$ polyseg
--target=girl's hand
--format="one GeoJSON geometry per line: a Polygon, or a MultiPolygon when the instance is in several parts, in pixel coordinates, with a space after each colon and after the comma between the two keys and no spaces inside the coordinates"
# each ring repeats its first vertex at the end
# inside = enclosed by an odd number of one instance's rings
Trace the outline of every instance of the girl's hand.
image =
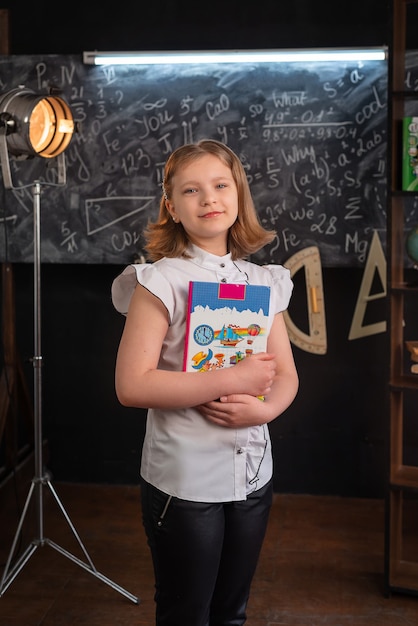
{"type": "Polygon", "coordinates": [[[276,374],[276,362],[274,354],[264,353],[258,353],[245,358],[228,370],[234,373],[237,378],[236,391],[251,396],[264,396],[268,394],[274,381],[276,374]]]}
{"type": "Polygon", "coordinates": [[[258,353],[244,359],[229,369],[229,373],[234,373],[237,378],[236,389],[242,389],[244,393],[236,393],[224,396],[215,401],[205,403],[196,407],[200,414],[209,421],[220,426],[228,428],[241,428],[264,424],[271,420],[275,416],[271,414],[263,399],[270,391],[276,375],[276,363],[274,355],[266,353],[258,353]]]}
{"type": "Polygon", "coordinates": [[[268,422],[272,418],[267,415],[267,407],[262,399],[245,394],[232,394],[234,395],[224,396],[217,401],[209,402],[196,407],[200,414],[209,421],[217,425],[228,428],[242,428],[260,425],[268,422]]]}

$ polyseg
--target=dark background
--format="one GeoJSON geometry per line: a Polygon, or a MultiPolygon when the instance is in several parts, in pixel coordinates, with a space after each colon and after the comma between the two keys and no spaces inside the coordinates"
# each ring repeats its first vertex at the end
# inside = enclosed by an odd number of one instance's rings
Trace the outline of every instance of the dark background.
{"type": "MultiPolygon", "coordinates": [[[[118,5],[118,10],[77,2],[66,8],[51,2],[27,3],[17,0],[1,5],[10,10],[10,53],[15,54],[80,54],[85,50],[152,50],[262,48],[307,48],[388,45],[391,36],[388,4],[377,0],[356,0],[344,5],[328,1],[298,0],[288,3],[260,1],[253,5],[240,2],[213,2],[204,7],[191,2],[127,3],[118,5]]],[[[370,497],[379,497],[384,494],[387,469],[387,334],[383,333],[351,341],[348,337],[363,274],[363,268],[325,268],[323,275],[327,321],[328,349],[326,355],[316,355],[293,348],[300,376],[300,393],[291,408],[271,425],[275,458],[275,490],[285,492],[370,497]]],[[[123,267],[115,265],[88,265],[44,264],[42,268],[42,319],[43,389],[44,431],[49,443],[48,466],[55,479],[84,482],[137,483],[145,412],[120,407],[115,397],[113,381],[115,355],[124,320],[113,310],[110,300],[110,284],[123,267]]],[[[19,263],[14,265],[18,346],[29,386],[32,378],[32,265],[19,263]]],[[[383,320],[386,316],[386,303],[381,298],[369,310],[370,322],[383,320]]],[[[298,306],[302,290],[296,290],[293,306],[298,306]]],[[[410,439],[413,455],[416,450],[413,431],[410,439]]]]}
{"type": "Polygon", "coordinates": [[[387,44],[389,39],[388,16],[388,3],[380,0],[352,0],[341,5],[330,0],[296,0],[287,3],[264,0],[255,3],[244,3],[240,0],[215,1],[202,5],[190,0],[150,2],[119,3],[115,5],[73,1],[68,6],[58,5],[50,0],[28,3],[23,0],[3,0],[2,7],[10,9],[11,23],[11,54],[70,54],[90,50],[170,50],[256,48],[293,48],[370,46],[387,44]]]}

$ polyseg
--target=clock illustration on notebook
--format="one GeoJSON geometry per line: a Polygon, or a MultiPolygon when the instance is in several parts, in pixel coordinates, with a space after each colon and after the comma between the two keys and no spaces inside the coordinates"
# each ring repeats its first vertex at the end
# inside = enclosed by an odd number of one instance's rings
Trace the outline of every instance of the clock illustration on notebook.
{"type": "Polygon", "coordinates": [[[214,337],[214,331],[212,327],[207,324],[199,324],[195,329],[193,335],[195,342],[200,345],[208,345],[213,341],[214,337]]]}

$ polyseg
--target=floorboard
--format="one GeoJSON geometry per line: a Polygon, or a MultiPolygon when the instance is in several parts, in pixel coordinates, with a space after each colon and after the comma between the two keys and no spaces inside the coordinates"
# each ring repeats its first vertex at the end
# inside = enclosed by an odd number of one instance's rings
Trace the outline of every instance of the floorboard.
{"type": "MultiPolygon", "coordinates": [[[[37,514],[36,498],[31,497],[16,552],[23,553],[35,541],[35,551],[0,598],[0,626],[153,626],[154,616],[152,566],[140,518],[139,488],[135,486],[84,485],[60,483],[43,487],[40,508],[42,515],[37,514]],[[79,559],[89,564],[54,496],[54,491],[57,495],[99,575],[85,569],[39,538],[53,542],[79,559]],[[140,599],[138,605],[119,590],[140,599]]],[[[410,595],[384,593],[384,503],[380,500],[301,495],[276,494],[267,534],[253,585],[248,611],[248,626],[415,626],[418,622],[418,598],[410,595]]],[[[30,483],[26,491],[9,489],[0,496],[1,531],[0,538],[0,565],[3,576],[30,483]]]]}

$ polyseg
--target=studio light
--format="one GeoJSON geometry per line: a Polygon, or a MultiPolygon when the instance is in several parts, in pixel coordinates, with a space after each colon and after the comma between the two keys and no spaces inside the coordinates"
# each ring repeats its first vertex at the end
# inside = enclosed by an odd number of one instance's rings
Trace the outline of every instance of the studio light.
{"type": "MultiPolygon", "coordinates": [[[[10,171],[9,154],[19,159],[25,159],[37,156],[50,159],[61,155],[68,146],[75,130],[75,125],[71,111],[67,103],[59,96],[51,94],[45,95],[40,95],[22,86],[12,90],[0,96],[0,152],[4,185],[7,189],[13,187],[10,171]]],[[[59,169],[62,175],[62,162],[59,162],[59,169]]]]}
{"type": "Polygon", "coordinates": [[[22,86],[0,96],[0,153],[3,182],[6,189],[23,189],[32,186],[33,204],[33,255],[34,311],[33,315],[34,329],[34,355],[32,359],[34,371],[34,448],[35,472],[0,583],[0,597],[3,595],[38,547],[48,545],[137,604],[138,598],[99,572],[96,568],[59,497],[43,464],[42,405],[42,368],[43,360],[41,348],[41,235],[40,231],[41,219],[41,186],[62,186],[66,183],[65,152],[76,129],[70,108],[66,102],[52,91],[45,95],[40,95],[22,86]],[[44,488],[49,489],[80,548],[85,558],[84,561],[44,536],[44,488]],[[56,157],[57,173],[57,183],[38,179],[29,184],[13,186],[9,156],[17,160],[22,160],[38,157],[49,159],[56,157]],[[37,535],[17,560],[13,563],[23,526],[32,498],[35,498],[37,519],[37,535]]]}
{"type": "Polygon", "coordinates": [[[161,52],[106,52],[92,51],[83,53],[83,63],[93,65],[146,65],[165,64],[174,65],[180,64],[229,63],[281,63],[304,62],[353,61],[372,61],[385,60],[387,53],[385,48],[374,48],[321,49],[269,50],[237,50],[215,51],[183,51],[161,52]]]}
{"type": "Polygon", "coordinates": [[[0,118],[8,130],[8,146],[11,153],[17,155],[25,154],[32,156],[37,155],[49,158],[56,156],[66,149],[71,139],[74,129],[74,123],[71,111],[66,102],[60,96],[42,96],[22,87],[9,92],[0,98],[0,118]]]}

